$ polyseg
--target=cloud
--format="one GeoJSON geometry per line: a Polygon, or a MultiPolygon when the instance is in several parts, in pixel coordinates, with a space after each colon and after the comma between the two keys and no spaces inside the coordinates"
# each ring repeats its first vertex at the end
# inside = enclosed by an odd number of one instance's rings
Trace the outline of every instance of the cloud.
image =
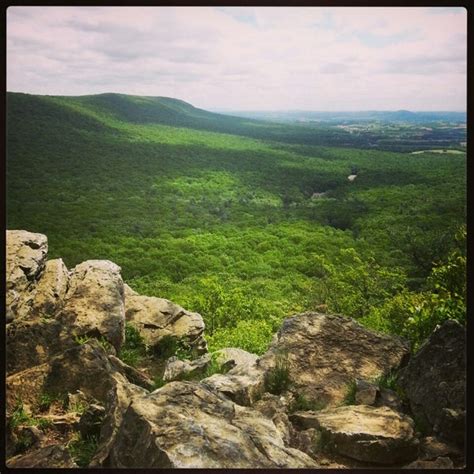
{"type": "Polygon", "coordinates": [[[204,108],[349,110],[358,109],[464,109],[466,100],[466,10],[462,8],[439,9],[415,7],[410,8],[254,7],[14,7],[7,9],[7,90],[46,94],[67,94],[72,95],[113,92],[176,97],[204,108]]]}

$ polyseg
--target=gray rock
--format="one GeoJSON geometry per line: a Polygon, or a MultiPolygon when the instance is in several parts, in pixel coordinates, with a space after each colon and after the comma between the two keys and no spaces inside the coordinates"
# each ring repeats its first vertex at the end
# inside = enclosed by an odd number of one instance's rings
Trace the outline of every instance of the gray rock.
{"type": "Polygon", "coordinates": [[[242,365],[238,365],[225,374],[215,374],[201,381],[204,385],[212,390],[216,391],[227,397],[239,405],[249,406],[259,399],[265,390],[265,372],[255,364],[250,366],[242,365]]]}
{"type": "Polygon", "coordinates": [[[256,354],[253,354],[239,348],[224,348],[213,353],[213,355],[221,366],[225,366],[229,370],[239,365],[244,366],[251,366],[255,364],[258,357],[256,354]]]}
{"type": "Polygon", "coordinates": [[[132,324],[140,333],[144,339],[146,344],[153,348],[159,349],[160,342],[167,336],[186,342],[198,355],[207,352],[207,344],[204,338],[204,330],[205,326],[201,315],[188,311],[166,299],[144,296],[138,294],[125,284],[125,296],[126,320],[132,324]]]}
{"type": "Polygon", "coordinates": [[[69,277],[69,273],[61,258],[46,262],[43,272],[39,278],[32,304],[32,310],[35,316],[54,317],[62,307],[68,287],[69,277]]]}
{"type": "Polygon", "coordinates": [[[309,400],[331,406],[339,405],[346,396],[349,385],[356,379],[372,380],[404,364],[409,354],[408,345],[398,338],[375,333],[364,328],[353,320],[342,316],[328,315],[310,312],[294,316],[285,320],[270,348],[257,362],[258,366],[266,372],[275,366],[279,357],[286,354],[290,377],[294,391],[299,393],[309,400]]]}
{"type": "Polygon", "coordinates": [[[147,390],[153,390],[153,381],[146,375],[141,371],[124,363],[124,362],[117,357],[113,355],[108,355],[109,360],[114,367],[116,369],[125,376],[130,383],[137,385],[146,389],[147,390]]]}
{"type": "Polygon", "coordinates": [[[376,401],[378,390],[375,385],[365,381],[357,379],[356,382],[356,389],[355,400],[356,404],[363,405],[374,405],[376,401]]]}
{"type": "Polygon", "coordinates": [[[125,413],[114,443],[110,451],[109,466],[117,468],[227,468],[278,468],[316,467],[316,464],[310,457],[299,451],[285,446],[273,423],[252,409],[241,407],[207,389],[199,383],[189,382],[171,382],[153,393],[136,399],[132,402],[125,413]]]}
{"type": "Polygon", "coordinates": [[[54,319],[34,319],[16,318],[12,323],[8,324],[6,331],[6,367],[8,375],[39,365],[48,361],[52,357],[73,346],[74,342],[72,338],[66,334],[64,326],[58,321],[54,319]]]}
{"type": "MultiPolygon", "coordinates": [[[[418,440],[414,437],[413,420],[386,407],[377,408],[363,405],[353,405],[327,409],[316,412],[306,412],[303,428],[314,428],[320,431],[327,449],[332,450],[342,455],[361,461],[378,464],[388,465],[414,460],[418,454],[418,440]]],[[[301,425],[302,420],[298,420],[301,425]]]]}
{"type": "Polygon", "coordinates": [[[396,411],[403,411],[403,403],[402,401],[396,392],[390,389],[383,388],[379,388],[374,406],[386,406],[396,411]]]}
{"type": "Polygon", "coordinates": [[[55,445],[51,445],[34,450],[31,451],[25,454],[21,454],[7,460],[7,466],[10,468],[28,468],[32,469],[37,468],[76,468],[78,467],[71,457],[66,447],[57,444],[55,445]]]}
{"type": "Polygon", "coordinates": [[[47,239],[45,235],[33,233],[22,230],[7,230],[6,235],[6,306],[8,313],[8,319],[11,321],[17,318],[27,317],[30,312],[36,286],[36,281],[44,268],[48,249],[47,239]]]}
{"type": "Polygon", "coordinates": [[[439,457],[434,460],[417,460],[403,467],[405,469],[453,469],[454,467],[453,461],[448,457],[439,457]]]}
{"type": "Polygon", "coordinates": [[[78,265],[72,270],[63,308],[57,318],[62,324],[68,328],[68,332],[73,336],[89,335],[95,337],[104,337],[118,352],[124,340],[125,315],[123,282],[120,273],[120,267],[108,260],[89,260],[78,265]]]}
{"type": "Polygon", "coordinates": [[[122,423],[123,417],[125,412],[134,399],[143,396],[148,393],[145,389],[136,385],[130,383],[126,383],[123,379],[115,378],[114,383],[111,389],[108,393],[105,402],[107,409],[107,413],[102,423],[98,445],[95,453],[89,465],[90,468],[105,467],[110,467],[110,461],[109,454],[111,449],[115,442],[118,431],[122,423]]]}
{"type": "Polygon", "coordinates": [[[464,446],[465,424],[465,400],[466,380],[465,327],[455,321],[448,320],[442,326],[435,330],[429,338],[412,358],[406,368],[402,371],[399,382],[409,400],[412,412],[418,419],[440,438],[453,442],[460,446],[464,446]]]}
{"type": "Polygon", "coordinates": [[[164,381],[181,380],[187,377],[203,374],[204,372],[211,362],[211,354],[204,354],[204,355],[194,360],[181,360],[174,356],[170,358],[166,361],[163,379],[164,381]]]}
{"type": "Polygon", "coordinates": [[[101,405],[95,404],[91,404],[81,416],[79,422],[79,430],[81,435],[83,439],[93,436],[99,436],[103,420],[105,418],[106,412],[105,408],[101,405]]]}

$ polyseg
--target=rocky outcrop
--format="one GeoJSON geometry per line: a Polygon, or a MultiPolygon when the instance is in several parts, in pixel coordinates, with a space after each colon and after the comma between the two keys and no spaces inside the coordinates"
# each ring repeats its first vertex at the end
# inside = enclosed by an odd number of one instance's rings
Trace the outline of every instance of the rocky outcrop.
{"type": "Polygon", "coordinates": [[[160,343],[165,337],[179,339],[186,342],[197,354],[201,354],[207,351],[207,345],[203,335],[205,326],[202,318],[199,314],[188,311],[166,299],[139,295],[126,284],[125,289],[126,320],[136,328],[144,339],[146,344],[151,347],[160,352],[160,343]]]}
{"type": "Polygon", "coordinates": [[[119,351],[124,339],[125,323],[125,312],[123,282],[120,273],[120,267],[109,261],[103,260],[89,260],[78,265],[72,270],[69,282],[69,287],[65,297],[64,306],[57,318],[65,326],[69,328],[69,332],[74,336],[88,335],[98,337],[102,336],[119,351]]]}
{"type": "Polygon", "coordinates": [[[342,316],[320,314],[311,312],[294,316],[285,320],[269,350],[259,360],[257,365],[266,371],[275,367],[282,356],[286,358],[293,389],[308,399],[317,401],[328,406],[333,406],[342,402],[347,395],[348,387],[357,379],[372,380],[403,365],[409,354],[408,344],[397,338],[375,333],[364,328],[353,320],[342,316]]]}
{"type": "Polygon", "coordinates": [[[412,420],[386,407],[377,408],[363,405],[356,406],[344,406],[323,410],[319,412],[304,412],[300,414],[296,413],[292,416],[293,421],[305,428],[315,428],[321,431],[323,441],[326,449],[332,449],[345,456],[361,461],[383,464],[394,464],[415,459],[418,453],[418,441],[415,437],[412,420]]]}
{"type": "Polygon", "coordinates": [[[259,399],[261,395],[265,390],[265,373],[256,363],[252,365],[238,365],[225,374],[215,374],[201,381],[205,386],[226,396],[236,403],[245,406],[249,406],[259,399]]]}
{"type": "Polygon", "coordinates": [[[69,272],[62,259],[56,259],[45,262],[44,271],[38,281],[32,305],[32,309],[37,316],[48,318],[54,317],[62,307],[65,298],[69,283],[69,272]]]}
{"type": "Polygon", "coordinates": [[[11,323],[7,325],[6,334],[7,341],[6,348],[6,364],[7,374],[11,374],[17,372],[45,363],[52,357],[74,345],[74,340],[64,334],[65,329],[61,322],[54,319],[47,319],[39,318],[33,319],[17,318],[11,323]]]}
{"type": "Polygon", "coordinates": [[[164,381],[180,380],[204,373],[204,372],[211,362],[211,354],[204,354],[204,355],[194,360],[182,360],[174,356],[168,359],[166,362],[163,378],[164,381]]]}
{"type": "Polygon", "coordinates": [[[6,303],[7,313],[6,318],[7,322],[26,316],[30,312],[36,286],[35,283],[44,268],[48,248],[46,236],[29,232],[22,230],[8,230],[6,234],[6,241],[7,245],[6,254],[6,303]]]}
{"type": "Polygon", "coordinates": [[[153,393],[134,400],[125,413],[114,444],[110,452],[110,466],[118,468],[138,467],[143,468],[278,468],[316,467],[315,462],[308,456],[301,452],[285,446],[273,423],[252,409],[241,407],[207,389],[200,384],[189,382],[172,382],[153,393]]]}
{"type": "Polygon", "coordinates": [[[453,442],[460,446],[464,446],[465,425],[466,356],[465,351],[465,344],[466,332],[464,327],[455,321],[447,321],[436,330],[419,350],[403,371],[400,380],[400,384],[408,397],[411,409],[420,424],[427,430],[448,441],[453,442]]]}
{"type": "Polygon", "coordinates": [[[7,466],[10,468],[25,468],[34,469],[57,468],[78,468],[77,464],[72,459],[67,449],[61,445],[51,445],[34,450],[33,450],[26,454],[21,454],[11,458],[7,462],[7,466]]]}
{"type": "Polygon", "coordinates": [[[248,367],[254,365],[259,357],[255,354],[253,354],[239,348],[224,348],[213,353],[213,356],[219,364],[229,370],[237,366],[244,366],[248,367]]]}
{"type": "Polygon", "coordinates": [[[6,449],[9,467],[46,468],[67,467],[146,468],[352,468],[380,466],[431,468],[463,465],[464,395],[465,379],[464,328],[450,321],[437,330],[406,367],[409,347],[401,340],[369,331],[347,317],[307,312],[286,319],[267,352],[261,357],[233,347],[207,354],[202,317],[164,299],[139,295],[122,282],[119,267],[110,261],[88,260],[69,271],[60,259],[46,261],[47,242],[44,236],[16,230],[8,234],[7,337],[6,449]],[[389,374],[396,392],[383,387],[380,376],[389,374]],[[84,441],[90,442],[86,458],[74,454],[84,441]],[[406,396],[396,385],[395,371],[404,367],[400,380],[406,396]],[[423,422],[436,436],[421,438],[423,422]],[[125,322],[138,330],[127,329],[124,347],[125,322]],[[417,421],[415,431],[410,412],[417,421]]]}

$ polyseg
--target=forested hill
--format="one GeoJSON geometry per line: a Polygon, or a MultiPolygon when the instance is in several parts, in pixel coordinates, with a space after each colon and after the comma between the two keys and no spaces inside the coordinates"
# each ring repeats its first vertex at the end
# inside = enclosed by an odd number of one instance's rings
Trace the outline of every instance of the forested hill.
{"type": "Polygon", "coordinates": [[[74,97],[68,96],[37,96],[19,93],[7,93],[7,100],[12,124],[16,119],[27,120],[33,114],[38,121],[42,115],[58,122],[57,126],[70,125],[82,128],[103,128],[105,122],[121,121],[134,124],[158,124],[231,134],[298,145],[320,145],[357,148],[371,148],[390,151],[408,151],[427,150],[439,147],[465,151],[466,131],[462,113],[415,113],[407,111],[389,112],[330,113],[318,112],[272,113],[257,113],[253,118],[212,113],[195,107],[181,100],[164,97],[148,97],[109,93],[74,97]]]}
{"type": "Polygon", "coordinates": [[[48,235],[51,258],[62,257],[69,268],[87,259],[109,259],[121,266],[124,280],[140,293],[166,298],[203,315],[211,347],[235,346],[262,354],[284,317],[323,305],[330,311],[354,317],[373,328],[403,335],[418,344],[440,320],[453,317],[462,320],[465,288],[464,225],[466,217],[466,157],[464,152],[394,153],[361,146],[367,136],[340,130],[269,123],[208,113],[179,100],[107,94],[78,97],[39,96],[9,92],[7,96],[7,227],[48,235]]]}

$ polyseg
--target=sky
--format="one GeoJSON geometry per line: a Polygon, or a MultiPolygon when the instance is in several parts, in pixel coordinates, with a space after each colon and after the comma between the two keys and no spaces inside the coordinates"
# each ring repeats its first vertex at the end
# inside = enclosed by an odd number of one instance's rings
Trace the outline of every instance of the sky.
{"type": "Polygon", "coordinates": [[[467,11],[461,7],[107,7],[26,7],[14,6],[7,9],[7,91],[54,95],[80,95],[113,92],[138,95],[175,97],[207,110],[305,110],[328,111],[373,110],[466,110],[467,64],[467,11]]]}

